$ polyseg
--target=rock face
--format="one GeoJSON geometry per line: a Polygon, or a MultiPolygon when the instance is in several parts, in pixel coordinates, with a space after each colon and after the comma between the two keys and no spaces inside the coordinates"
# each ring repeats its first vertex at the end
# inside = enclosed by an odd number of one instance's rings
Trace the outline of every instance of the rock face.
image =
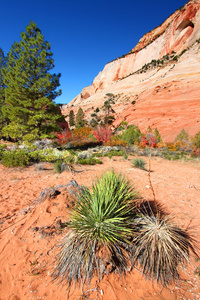
{"type": "Polygon", "coordinates": [[[172,141],[182,128],[188,130],[190,134],[194,134],[200,130],[200,122],[199,118],[200,112],[200,56],[199,52],[200,46],[200,0],[191,0],[180,10],[178,10],[173,14],[160,26],[143,36],[135,47],[125,56],[107,64],[94,80],[92,85],[83,89],[81,93],[67,105],[63,109],[65,115],[73,104],[75,111],[81,106],[85,110],[86,114],[91,113],[93,108],[102,106],[105,99],[105,94],[110,92],[118,96],[114,109],[117,113],[116,126],[124,119],[139,126],[141,130],[145,130],[148,126],[157,127],[166,141],[172,141]],[[133,99],[135,102],[134,106],[132,103],[133,99]],[[143,67],[148,64],[149,67],[143,67]]]}

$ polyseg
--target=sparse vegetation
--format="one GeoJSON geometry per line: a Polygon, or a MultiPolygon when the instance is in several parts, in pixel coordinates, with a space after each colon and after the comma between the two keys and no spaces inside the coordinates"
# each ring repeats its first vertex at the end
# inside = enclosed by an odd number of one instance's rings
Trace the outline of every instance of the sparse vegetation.
{"type": "Polygon", "coordinates": [[[139,158],[137,158],[132,161],[133,167],[138,168],[143,170],[147,170],[145,168],[146,163],[143,159],[139,158]]]}
{"type": "Polygon", "coordinates": [[[72,212],[71,222],[69,222],[67,235],[64,239],[57,257],[57,263],[53,275],[53,279],[58,279],[69,287],[73,282],[84,285],[88,285],[93,277],[97,276],[100,281],[105,274],[112,272],[123,274],[138,264],[141,266],[142,273],[149,278],[155,279],[159,283],[165,286],[173,282],[179,278],[179,265],[189,261],[189,252],[191,250],[196,255],[194,246],[195,242],[191,236],[188,229],[182,229],[175,225],[165,213],[159,207],[154,198],[155,211],[152,204],[148,203],[148,210],[143,202],[139,207],[136,201],[138,194],[128,180],[122,176],[110,171],[106,173],[94,183],[91,190],[84,188],[77,196],[75,206],[72,212]]]}
{"type": "Polygon", "coordinates": [[[102,161],[98,159],[91,157],[92,158],[88,158],[78,159],[78,163],[84,165],[89,165],[102,164],[102,161]]]}

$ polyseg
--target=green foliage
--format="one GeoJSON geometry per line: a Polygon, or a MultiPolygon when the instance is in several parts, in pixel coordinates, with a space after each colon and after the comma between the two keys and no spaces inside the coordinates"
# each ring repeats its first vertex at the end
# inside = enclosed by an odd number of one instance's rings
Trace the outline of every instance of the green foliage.
{"type": "Polygon", "coordinates": [[[102,164],[102,161],[93,157],[89,157],[91,158],[78,159],[78,163],[84,165],[89,165],[102,164]]]}
{"type": "Polygon", "coordinates": [[[4,83],[6,85],[5,94],[6,101],[2,109],[4,116],[9,119],[9,124],[3,128],[4,135],[18,140],[26,140],[31,141],[36,139],[49,138],[53,137],[52,132],[61,130],[57,124],[58,120],[63,122],[64,118],[61,114],[59,109],[53,101],[55,98],[61,94],[61,89],[57,92],[56,90],[59,85],[59,79],[61,75],[52,74],[48,72],[54,68],[54,62],[52,56],[53,55],[50,49],[50,44],[44,40],[44,38],[36,24],[31,21],[29,25],[26,27],[26,31],[21,33],[21,38],[20,42],[15,42],[12,46],[7,58],[7,66],[2,70],[4,83]]]}
{"type": "Polygon", "coordinates": [[[145,167],[146,163],[143,159],[139,158],[137,158],[132,161],[134,167],[137,168],[144,170],[146,170],[145,167]]]}
{"type": "Polygon", "coordinates": [[[194,145],[198,148],[200,148],[200,130],[195,136],[193,141],[194,145]]]}
{"type": "Polygon", "coordinates": [[[0,161],[2,157],[4,152],[5,152],[7,146],[5,144],[1,144],[0,147],[0,161]]]}
{"type": "Polygon", "coordinates": [[[155,134],[156,139],[158,142],[158,143],[162,142],[162,139],[160,134],[157,128],[157,126],[154,131],[154,136],[155,134]]]}
{"type": "Polygon", "coordinates": [[[168,160],[175,160],[186,159],[188,155],[189,154],[182,151],[181,152],[165,151],[164,151],[162,154],[163,157],[168,160]]]}
{"type": "Polygon", "coordinates": [[[21,150],[4,151],[2,157],[2,164],[7,167],[24,167],[28,165],[30,160],[28,153],[23,150],[19,149],[21,150]]]}
{"type": "Polygon", "coordinates": [[[1,131],[4,126],[6,125],[6,121],[7,121],[3,114],[2,109],[2,108],[5,103],[5,85],[3,81],[3,72],[2,74],[3,67],[4,69],[6,65],[6,61],[3,50],[0,47],[0,137],[2,137],[3,136],[1,131]]]}
{"type": "Polygon", "coordinates": [[[78,128],[84,127],[87,123],[88,122],[84,119],[85,117],[84,113],[81,107],[78,109],[77,115],[76,113],[76,118],[75,127],[78,128]]]}
{"type": "Polygon", "coordinates": [[[133,125],[131,126],[124,131],[121,137],[121,139],[129,144],[133,144],[140,141],[141,133],[140,129],[136,126],[133,125]]]}
{"type": "Polygon", "coordinates": [[[183,141],[181,142],[187,143],[189,141],[190,137],[188,133],[185,129],[182,129],[181,131],[177,136],[175,140],[175,142],[178,141],[183,141]]]}
{"type": "Polygon", "coordinates": [[[115,96],[111,93],[107,93],[106,95],[106,99],[108,99],[104,102],[104,106],[103,104],[102,108],[105,113],[104,120],[104,124],[108,124],[111,125],[115,119],[115,117],[111,114],[115,113],[115,112],[112,107],[113,104],[115,104],[114,97],[115,96]]]}
{"type": "Polygon", "coordinates": [[[70,110],[69,115],[69,123],[70,127],[75,125],[75,115],[73,110],[70,110]]]}
{"type": "Polygon", "coordinates": [[[83,189],[76,199],[76,204],[72,214],[70,225],[71,231],[69,231],[62,245],[58,258],[58,262],[53,274],[54,278],[58,278],[70,286],[73,281],[80,283],[80,281],[88,284],[93,276],[97,275],[101,280],[108,265],[111,265],[114,270],[121,273],[125,272],[128,265],[128,249],[127,244],[132,234],[132,229],[130,225],[131,217],[131,212],[133,208],[133,201],[136,197],[137,193],[126,179],[121,175],[117,175],[113,172],[109,172],[105,174],[93,184],[91,191],[87,189],[83,189]]]}
{"type": "Polygon", "coordinates": [[[54,164],[54,168],[56,172],[57,173],[61,173],[62,171],[62,164],[63,164],[62,160],[57,160],[54,164]]]}

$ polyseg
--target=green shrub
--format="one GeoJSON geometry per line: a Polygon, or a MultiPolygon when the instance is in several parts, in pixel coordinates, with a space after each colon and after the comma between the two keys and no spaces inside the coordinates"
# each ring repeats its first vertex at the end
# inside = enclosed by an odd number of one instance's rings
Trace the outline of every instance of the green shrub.
{"type": "Polygon", "coordinates": [[[89,158],[83,159],[78,159],[78,163],[84,165],[89,165],[102,164],[102,161],[93,157],[89,158]]]}
{"type": "Polygon", "coordinates": [[[58,278],[69,286],[74,281],[89,284],[91,279],[96,274],[100,281],[109,266],[115,271],[123,274],[129,265],[128,256],[129,251],[127,246],[128,242],[132,235],[131,221],[133,205],[133,199],[137,198],[137,193],[126,179],[121,175],[117,175],[113,172],[108,172],[94,183],[91,190],[85,189],[81,192],[75,200],[76,204],[72,214],[70,225],[71,231],[68,232],[62,244],[61,249],[58,255],[58,261],[53,274],[53,278],[58,278]]]}
{"type": "Polygon", "coordinates": [[[3,153],[6,151],[4,150],[8,147],[4,144],[1,144],[0,147],[0,161],[3,156],[3,153]]]}
{"type": "Polygon", "coordinates": [[[110,158],[112,158],[114,156],[124,156],[125,155],[125,151],[119,150],[120,151],[114,150],[112,150],[108,152],[103,155],[106,156],[110,158]]]}
{"type": "Polygon", "coordinates": [[[193,141],[194,145],[198,148],[200,148],[200,130],[195,136],[193,141]]]}
{"type": "Polygon", "coordinates": [[[62,167],[63,163],[61,160],[59,160],[54,163],[54,168],[57,174],[58,173],[62,173],[63,169],[62,167]]]}
{"type": "Polygon", "coordinates": [[[2,158],[2,164],[7,167],[24,167],[28,165],[30,160],[28,153],[23,150],[19,149],[21,150],[5,151],[4,152],[2,158]]]}
{"type": "Polygon", "coordinates": [[[136,126],[133,125],[131,126],[127,129],[125,130],[121,136],[121,139],[129,144],[133,144],[140,141],[141,133],[140,129],[136,126]]]}
{"type": "Polygon", "coordinates": [[[137,158],[133,160],[132,163],[135,168],[140,168],[138,169],[146,170],[145,167],[146,163],[143,159],[139,158],[137,158]]]}

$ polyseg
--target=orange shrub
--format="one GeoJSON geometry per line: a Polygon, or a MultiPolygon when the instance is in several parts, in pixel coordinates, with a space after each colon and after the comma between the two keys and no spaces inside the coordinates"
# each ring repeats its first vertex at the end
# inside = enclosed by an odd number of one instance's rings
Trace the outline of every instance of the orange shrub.
{"type": "Polygon", "coordinates": [[[82,128],[77,128],[73,130],[72,134],[74,138],[82,139],[84,137],[85,139],[85,137],[89,138],[90,133],[91,135],[92,129],[91,127],[80,127],[82,128]]]}
{"type": "Polygon", "coordinates": [[[111,136],[111,139],[106,142],[105,145],[108,146],[120,146],[125,147],[129,144],[128,143],[114,136],[111,136]]]}

